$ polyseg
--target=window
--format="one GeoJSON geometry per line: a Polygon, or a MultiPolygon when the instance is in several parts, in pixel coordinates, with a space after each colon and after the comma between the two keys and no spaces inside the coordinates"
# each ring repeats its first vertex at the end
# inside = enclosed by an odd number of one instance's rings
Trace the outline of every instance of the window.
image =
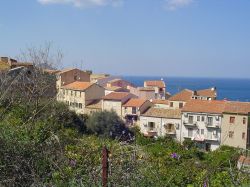
{"type": "Polygon", "coordinates": [[[219,121],[220,119],[220,117],[218,116],[216,116],[216,121],[219,121]]]}
{"type": "Polygon", "coordinates": [[[170,107],[173,107],[173,102],[170,102],[170,107]]]}
{"type": "Polygon", "coordinates": [[[193,129],[189,128],[188,129],[188,137],[193,137],[193,129]]]}
{"type": "Polygon", "coordinates": [[[243,132],[242,135],[242,139],[245,139],[245,132],[243,132]]]}
{"type": "Polygon", "coordinates": [[[213,118],[211,117],[206,118],[208,119],[208,125],[210,125],[210,127],[213,123],[213,118]]]}
{"type": "Polygon", "coordinates": [[[204,122],[205,121],[205,117],[203,116],[202,115],[201,121],[204,122]]]}
{"type": "Polygon", "coordinates": [[[136,114],[136,107],[132,107],[132,114],[136,114]]]}
{"type": "Polygon", "coordinates": [[[244,116],[243,120],[243,124],[246,124],[246,118],[244,116]]]}
{"type": "Polygon", "coordinates": [[[65,90],[63,90],[63,95],[65,95],[65,90]]]}
{"type": "Polygon", "coordinates": [[[78,103],[75,103],[75,107],[78,108],[78,103]]]}
{"type": "Polygon", "coordinates": [[[68,90],[66,90],[66,95],[68,95],[68,90]]]}
{"type": "Polygon", "coordinates": [[[71,91],[71,96],[73,96],[73,91],[71,91]]]}
{"type": "Polygon", "coordinates": [[[75,75],[74,78],[75,82],[77,79],[77,75],[75,75]]]}
{"type": "Polygon", "coordinates": [[[77,96],[77,91],[75,91],[75,96],[77,96]]]}
{"type": "Polygon", "coordinates": [[[200,121],[200,116],[197,116],[197,121],[200,121]]]}
{"type": "Polygon", "coordinates": [[[193,116],[189,116],[188,119],[188,123],[191,123],[192,125],[193,121],[193,116]]]}
{"type": "Polygon", "coordinates": [[[150,131],[154,130],[155,124],[154,122],[149,122],[148,124],[149,130],[152,130],[150,131]]]}
{"type": "Polygon", "coordinates": [[[201,135],[204,135],[204,129],[201,129],[201,135]]]}
{"type": "Polygon", "coordinates": [[[183,108],[183,103],[179,103],[179,108],[183,108]]]}
{"type": "Polygon", "coordinates": [[[81,97],[81,92],[82,93],[81,91],[79,92],[80,94],[79,96],[81,97]]]}
{"type": "Polygon", "coordinates": [[[234,132],[233,131],[229,131],[229,138],[233,138],[234,132]]]}
{"type": "Polygon", "coordinates": [[[234,123],[235,121],[235,117],[230,117],[230,123],[234,123]]]}
{"type": "Polygon", "coordinates": [[[79,108],[82,109],[82,103],[79,103],[79,108]]]}

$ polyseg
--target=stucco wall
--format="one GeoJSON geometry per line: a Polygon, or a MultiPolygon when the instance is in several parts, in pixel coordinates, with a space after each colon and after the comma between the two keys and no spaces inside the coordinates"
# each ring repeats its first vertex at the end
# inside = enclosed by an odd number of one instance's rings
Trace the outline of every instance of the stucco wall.
{"type": "Polygon", "coordinates": [[[180,141],[181,119],[177,119],[159,118],[155,117],[141,116],[140,119],[140,129],[141,133],[146,134],[147,134],[148,128],[148,123],[150,122],[154,122],[155,124],[155,128],[153,129],[157,132],[157,136],[161,136],[162,137],[166,135],[166,128],[163,126],[166,124],[174,124],[176,133],[175,135],[171,135],[179,141],[180,141]]]}
{"type": "Polygon", "coordinates": [[[221,140],[221,133],[222,115],[220,114],[215,114],[199,113],[195,113],[183,112],[182,115],[182,123],[181,132],[182,130],[181,137],[181,141],[185,141],[183,140],[188,137],[192,139],[196,138],[199,139],[204,139],[203,143],[210,143],[211,145],[211,150],[214,150],[218,148],[220,144],[221,140]],[[207,123],[207,117],[212,117],[213,121],[212,125],[208,126],[207,127],[206,121],[207,123]],[[197,124],[195,126],[189,123],[188,120],[188,116],[193,116],[193,124],[197,124]],[[191,132],[192,131],[193,136],[189,137],[188,134],[188,130],[189,128],[191,132]],[[197,120],[197,116],[200,116],[200,121],[197,120]],[[204,121],[202,121],[202,116],[204,117],[204,121]],[[204,131],[203,135],[202,131],[204,131]]]}
{"type": "Polygon", "coordinates": [[[223,145],[227,145],[235,147],[238,147],[246,149],[247,139],[247,132],[248,120],[248,116],[246,115],[225,114],[224,115],[223,113],[222,130],[222,143],[223,145]],[[235,121],[234,123],[230,123],[230,117],[235,117],[235,121]],[[229,137],[229,131],[230,131],[234,132],[233,137],[229,137]],[[245,124],[243,124],[243,118],[247,119],[245,124]],[[245,138],[243,139],[242,137],[242,133],[245,133],[245,138]]]}

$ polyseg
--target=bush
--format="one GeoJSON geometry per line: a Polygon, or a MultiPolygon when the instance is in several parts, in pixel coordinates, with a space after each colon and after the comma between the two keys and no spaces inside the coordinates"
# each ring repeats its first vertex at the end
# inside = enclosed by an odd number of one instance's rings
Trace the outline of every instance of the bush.
{"type": "Polygon", "coordinates": [[[132,132],[126,127],[124,123],[117,114],[113,111],[109,112],[110,111],[103,111],[101,112],[96,112],[91,115],[87,121],[87,130],[91,133],[93,133],[99,136],[105,137],[109,137],[114,139],[125,140],[130,140],[132,136],[132,132]]]}

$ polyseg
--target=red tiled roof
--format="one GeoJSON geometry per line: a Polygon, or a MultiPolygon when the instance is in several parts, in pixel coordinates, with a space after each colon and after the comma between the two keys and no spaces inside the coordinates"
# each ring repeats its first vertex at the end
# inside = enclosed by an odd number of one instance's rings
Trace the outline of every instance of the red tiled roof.
{"type": "Polygon", "coordinates": [[[219,114],[223,113],[224,110],[226,105],[226,101],[216,100],[189,100],[184,106],[182,110],[182,111],[187,112],[195,112],[208,113],[212,113],[219,114]]]}
{"type": "Polygon", "coordinates": [[[227,102],[224,112],[227,113],[245,114],[246,114],[250,113],[250,102],[243,102],[231,101],[227,101],[227,102]]]}
{"type": "Polygon", "coordinates": [[[128,89],[116,86],[112,86],[110,87],[105,87],[105,90],[113,91],[120,92],[129,92],[129,90],[128,89]]]}
{"type": "Polygon", "coordinates": [[[113,92],[103,97],[104,100],[118,100],[119,101],[129,96],[129,95],[134,96],[133,94],[126,92],[113,92]]]}
{"type": "Polygon", "coordinates": [[[163,104],[168,105],[169,103],[169,101],[167,100],[154,99],[152,102],[154,104],[163,104]]]}
{"type": "Polygon", "coordinates": [[[172,118],[177,119],[181,118],[181,110],[179,109],[167,109],[159,108],[155,108],[151,107],[153,108],[149,108],[146,112],[141,115],[142,116],[154,117],[163,118],[172,118]]]}
{"type": "Polygon", "coordinates": [[[168,100],[173,101],[187,101],[191,99],[193,94],[193,91],[188,89],[185,89],[180,92],[170,97],[168,100]]]}
{"type": "Polygon", "coordinates": [[[150,87],[154,87],[165,88],[165,84],[164,81],[160,80],[151,80],[149,81],[145,81],[146,86],[150,87]]]}
{"type": "Polygon", "coordinates": [[[210,89],[197,90],[196,92],[198,96],[212,97],[211,98],[218,96],[217,95],[216,89],[212,88],[208,88],[210,89]]]}
{"type": "Polygon", "coordinates": [[[143,99],[133,98],[131,99],[126,103],[122,106],[124,107],[140,107],[148,100],[143,99]]]}
{"type": "Polygon", "coordinates": [[[94,84],[95,83],[85,82],[75,81],[75,82],[68,84],[62,87],[62,88],[66,89],[75,90],[85,90],[94,84]]]}

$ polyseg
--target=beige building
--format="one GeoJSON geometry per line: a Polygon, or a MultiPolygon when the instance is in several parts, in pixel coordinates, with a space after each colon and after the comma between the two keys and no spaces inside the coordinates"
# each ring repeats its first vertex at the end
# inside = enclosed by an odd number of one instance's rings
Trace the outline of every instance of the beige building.
{"type": "Polygon", "coordinates": [[[148,80],[150,81],[145,81],[144,83],[144,87],[147,88],[153,88],[155,92],[155,96],[154,99],[165,99],[166,97],[166,86],[164,81],[162,80],[148,80]]]}
{"type": "Polygon", "coordinates": [[[170,108],[169,105],[169,101],[167,100],[154,99],[156,100],[152,100],[153,106],[155,108],[162,108],[169,109],[170,108]]]}
{"type": "Polygon", "coordinates": [[[130,92],[131,93],[139,97],[139,98],[148,100],[155,99],[155,90],[154,88],[136,87],[138,88],[132,87],[129,88],[130,92]]]}
{"type": "Polygon", "coordinates": [[[149,137],[158,136],[162,137],[167,135],[172,137],[180,141],[181,127],[181,110],[177,109],[176,109],[153,108],[153,107],[148,109],[145,113],[141,114],[140,119],[140,130],[142,134],[149,137]]]}
{"type": "Polygon", "coordinates": [[[76,113],[82,114],[89,113],[89,110],[86,110],[86,106],[90,105],[90,104],[104,96],[104,88],[96,84],[88,82],[82,82],[76,81],[74,82],[61,87],[57,95],[57,100],[63,102],[65,102],[68,106],[69,104],[70,109],[76,111],[76,113]]]}
{"type": "Polygon", "coordinates": [[[132,98],[122,106],[122,111],[123,119],[125,120],[127,125],[139,125],[140,115],[146,111],[146,110],[152,106],[152,103],[149,101],[144,99],[132,98]]]}
{"type": "Polygon", "coordinates": [[[60,89],[61,87],[74,82],[76,81],[85,82],[90,82],[90,73],[85,71],[80,70],[76,68],[72,68],[70,69],[65,69],[57,73],[57,79],[56,86],[57,84],[57,89],[60,89]]]}
{"type": "Polygon", "coordinates": [[[102,110],[113,111],[115,111],[118,115],[118,116],[122,117],[122,105],[126,103],[129,99],[133,98],[137,98],[136,96],[130,93],[124,92],[113,92],[107,95],[102,98],[102,110]]]}
{"type": "Polygon", "coordinates": [[[248,102],[232,102],[228,101],[225,108],[223,115],[222,126],[222,137],[221,142],[223,145],[227,145],[235,147],[237,147],[245,149],[250,148],[250,123],[249,118],[250,120],[250,103],[248,102]]]}
{"type": "Polygon", "coordinates": [[[87,105],[86,104],[85,110],[85,114],[91,114],[95,112],[99,112],[102,111],[102,101],[101,99],[98,99],[94,100],[87,105]]]}

